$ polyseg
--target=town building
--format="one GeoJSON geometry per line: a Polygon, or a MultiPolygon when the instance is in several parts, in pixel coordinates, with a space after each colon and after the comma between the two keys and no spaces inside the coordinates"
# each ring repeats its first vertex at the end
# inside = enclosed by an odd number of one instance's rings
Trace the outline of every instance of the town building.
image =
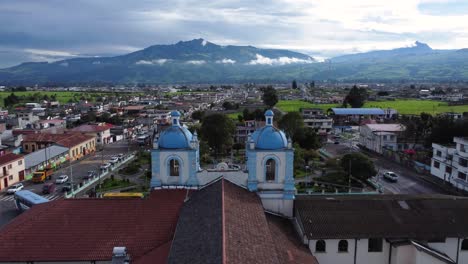
{"type": "Polygon", "coordinates": [[[468,263],[468,198],[440,195],[306,195],[296,194],[294,186],[294,153],[291,140],[286,138],[284,132],[274,127],[272,110],[265,113],[266,125],[258,129],[246,140],[247,171],[232,170],[221,164],[217,170],[204,170],[199,167],[198,137],[179,124],[180,113],[174,110],[171,114],[171,126],[153,141],[151,192],[146,199],[71,199],[59,200],[35,206],[15,219],[0,230],[0,240],[10,243],[0,243],[0,263],[34,263],[38,262],[75,263],[236,263],[309,263],[313,264],[360,263],[419,264],[468,263]]]}
{"type": "Polygon", "coordinates": [[[113,138],[112,138],[110,130],[113,126],[112,124],[102,123],[99,123],[95,124],[84,124],[69,130],[71,132],[84,133],[84,134],[92,136],[96,138],[96,143],[99,145],[107,144],[112,143],[113,138]]]}
{"type": "Polygon", "coordinates": [[[322,135],[326,135],[331,133],[333,126],[333,119],[325,115],[322,109],[314,108],[303,108],[302,110],[301,108],[301,113],[304,120],[304,125],[307,127],[313,128],[317,134],[322,135]]]}
{"type": "Polygon", "coordinates": [[[25,178],[25,164],[23,156],[11,153],[0,156],[0,190],[4,189],[11,185],[24,180],[25,178]]]}
{"type": "Polygon", "coordinates": [[[50,146],[55,144],[63,146],[69,148],[69,152],[68,154],[71,161],[79,159],[86,155],[94,153],[96,150],[96,137],[78,133],[53,134],[41,133],[37,133],[35,134],[29,134],[24,137],[22,144],[22,149],[24,153],[30,153],[50,146]]]}
{"type": "Polygon", "coordinates": [[[398,124],[367,124],[360,127],[359,144],[364,147],[368,149],[376,152],[382,154],[384,149],[387,149],[395,151],[399,150],[398,145],[398,139],[400,135],[405,129],[404,125],[398,124]]]}
{"type": "Polygon", "coordinates": [[[28,180],[32,178],[34,172],[47,168],[56,168],[69,159],[69,148],[57,145],[51,145],[51,146],[44,148],[28,154],[24,156],[25,170],[25,180],[28,180]]]}
{"type": "Polygon", "coordinates": [[[468,138],[454,137],[454,145],[445,145],[434,143],[432,144],[433,150],[431,165],[431,173],[432,175],[441,179],[445,182],[449,183],[459,189],[468,191],[468,138]]]}

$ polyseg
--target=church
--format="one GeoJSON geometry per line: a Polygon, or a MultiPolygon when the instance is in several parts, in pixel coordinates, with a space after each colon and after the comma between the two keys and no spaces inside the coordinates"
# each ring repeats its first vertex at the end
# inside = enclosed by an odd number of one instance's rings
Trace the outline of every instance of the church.
{"type": "Polygon", "coordinates": [[[171,112],[171,125],[154,140],[151,152],[152,164],[151,194],[146,199],[104,199],[94,198],[57,200],[34,207],[11,222],[0,231],[0,263],[237,263],[387,263],[391,264],[418,263],[468,263],[468,199],[454,196],[376,195],[305,195],[296,193],[293,168],[294,152],[291,140],[280,130],[274,126],[274,112],[269,110],[265,112],[265,125],[249,135],[245,143],[247,160],[245,170],[231,170],[224,168],[207,170],[200,167],[199,137],[181,124],[181,114],[177,111],[171,112]]]}

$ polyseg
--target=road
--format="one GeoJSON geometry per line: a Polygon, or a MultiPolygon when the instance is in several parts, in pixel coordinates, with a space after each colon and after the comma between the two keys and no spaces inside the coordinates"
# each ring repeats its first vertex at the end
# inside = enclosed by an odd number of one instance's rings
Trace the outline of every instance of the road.
{"type": "MultiPolygon", "coordinates": [[[[73,162],[70,170],[70,166],[59,169],[52,176],[52,180],[46,182],[55,182],[56,177],[65,174],[69,176],[73,175],[73,183],[78,184],[83,181],[83,177],[86,176],[88,171],[92,170],[99,171],[99,166],[101,165],[102,161],[107,162],[111,157],[121,153],[126,154],[130,151],[134,150],[138,147],[130,143],[130,148],[128,142],[124,141],[114,143],[105,145],[103,151],[96,152],[95,154],[78,161],[73,162]]],[[[0,195],[0,227],[7,223],[19,214],[14,204],[14,195],[7,195],[4,191],[0,195]]],[[[38,194],[50,200],[62,199],[64,196],[61,185],[58,184],[54,193],[45,195],[42,195],[42,189],[44,184],[35,184],[30,181],[22,182],[25,186],[24,190],[28,190],[38,194]]]]}
{"type": "MultiPolygon", "coordinates": [[[[363,153],[370,156],[376,168],[379,172],[379,178],[378,183],[384,187],[384,193],[397,194],[447,194],[445,190],[435,185],[424,180],[421,175],[409,169],[394,162],[388,160],[376,154],[368,152],[363,153]],[[397,182],[390,182],[382,178],[380,175],[387,171],[392,171],[398,174],[399,178],[397,182]]],[[[336,156],[347,153],[359,151],[362,152],[357,146],[357,139],[355,137],[347,140],[343,139],[339,140],[339,144],[333,144],[331,139],[323,148],[330,154],[336,156]]]]}
{"type": "Polygon", "coordinates": [[[379,172],[379,183],[383,185],[385,193],[402,194],[447,194],[444,190],[435,185],[424,180],[421,175],[405,167],[388,160],[382,157],[375,155],[371,155],[371,158],[374,162],[374,164],[379,172]],[[380,175],[387,171],[392,171],[399,175],[399,178],[397,182],[391,182],[385,179],[380,175]]]}

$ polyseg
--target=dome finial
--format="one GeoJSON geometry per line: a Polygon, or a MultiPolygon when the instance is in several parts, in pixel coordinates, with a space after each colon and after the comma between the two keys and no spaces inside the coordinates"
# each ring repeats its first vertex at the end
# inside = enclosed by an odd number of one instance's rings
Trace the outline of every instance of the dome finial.
{"type": "Polygon", "coordinates": [[[179,120],[180,118],[180,112],[179,112],[175,110],[176,111],[172,111],[171,113],[172,125],[175,126],[180,126],[179,120]]]}
{"type": "Polygon", "coordinates": [[[272,110],[267,110],[265,113],[266,125],[268,126],[272,126],[273,124],[273,118],[274,114],[272,110]]]}

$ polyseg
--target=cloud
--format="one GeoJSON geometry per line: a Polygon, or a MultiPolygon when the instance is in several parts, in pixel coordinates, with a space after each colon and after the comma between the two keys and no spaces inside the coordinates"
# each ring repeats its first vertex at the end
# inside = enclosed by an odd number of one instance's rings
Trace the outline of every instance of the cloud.
{"type": "Polygon", "coordinates": [[[150,60],[152,61],[144,60],[140,60],[134,63],[137,65],[162,65],[168,61],[168,59],[157,59],[155,60],[150,60]]]}
{"type": "Polygon", "coordinates": [[[216,63],[223,64],[232,64],[236,63],[236,61],[231,59],[225,58],[221,60],[217,60],[216,63]]]}
{"type": "Polygon", "coordinates": [[[258,47],[275,47],[330,56],[346,53],[406,46],[417,40],[427,43],[432,47],[442,49],[468,48],[468,5],[464,0],[357,0],[353,1],[333,0],[264,0],[252,1],[244,0],[234,1],[230,0],[208,1],[182,0],[164,1],[160,0],[131,2],[122,0],[80,0],[63,2],[56,0],[24,0],[19,1],[0,1],[0,66],[11,66],[27,60],[37,61],[43,59],[49,60],[53,56],[66,58],[70,55],[103,56],[122,54],[157,44],[169,44],[196,38],[203,38],[213,43],[225,45],[250,45],[258,47]],[[55,54],[40,54],[36,51],[60,51],[55,54]],[[16,48],[15,57],[6,51],[12,48],[16,48]]]}
{"type": "Polygon", "coordinates": [[[291,57],[281,57],[273,59],[266,57],[263,56],[259,54],[256,54],[256,58],[255,60],[251,60],[248,64],[253,65],[283,65],[287,64],[304,63],[312,63],[315,61],[311,60],[307,60],[291,57]]]}
{"type": "Polygon", "coordinates": [[[198,65],[202,65],[206,63],[206,61],[202,60],[190,60],[185,62],[188,64],[198,65]]]}

